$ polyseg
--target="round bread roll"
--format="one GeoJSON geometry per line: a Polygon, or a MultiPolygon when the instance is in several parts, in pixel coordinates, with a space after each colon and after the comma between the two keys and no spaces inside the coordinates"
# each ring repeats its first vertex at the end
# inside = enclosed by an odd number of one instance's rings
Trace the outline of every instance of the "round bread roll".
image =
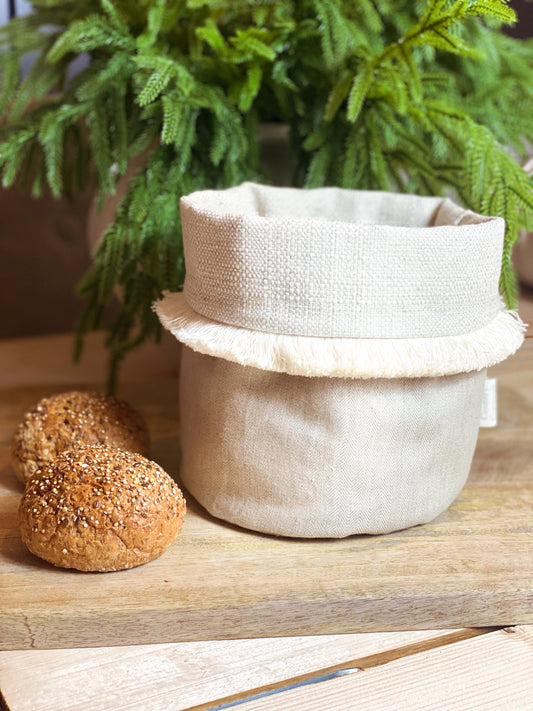
{"type": "Polygon", "coordinates": [[[126,403],[108,395],[91,392],[79,392],[75,391],[58,394],[42,399],[35,408],[28,412],[14,434],[11,450],[11,464],[17,476],[22,482],[26,482],[43,467],[63,451],[91,445],[105,445],[135,452],[147,456],[149,452],[149,436],[147,427],[141,415],[126,403]]]}
{"type": "Polygon", "coordinates": [[[84,571],[115,571],[141,565],[159,556],[181,531],[186,505],[181,491],[171,478],[159,465],[137,454],[107,447],[90,447],[62,453],[27,484],[19,509],[19,522],[23,541],[31,552],[58,567],[73,568],[84,571]]]}

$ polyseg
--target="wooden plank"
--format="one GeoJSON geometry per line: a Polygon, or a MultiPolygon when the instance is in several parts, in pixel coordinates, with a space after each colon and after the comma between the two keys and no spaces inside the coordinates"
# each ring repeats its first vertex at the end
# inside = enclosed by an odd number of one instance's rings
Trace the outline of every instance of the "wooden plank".
{"type": "Polygon", "coordinates": [[[0,575],[3,603],[0,612],[0,637],[3,649],[86,646],[325,633],[484,626],[533,621],[533,599],[531,571],[533,564],[533,488],[512,484],[468,487],[453,508],[433,524],[378,538],[357,537],[338,541],[288,541],[259,536],[216,522],[192,505],[181,537],[160,559],[140,568],[109,575],[85,574],[54,569],[25,551],[16,529],[15,513],[18,496],[10,496],[8,505],[0,514],[4,527],[1,546],[2,564],[0,575]]]}
{"type": "Polygon", "coordinates": [[[465,630],[456,632],[443,631],[407,632],[275,639],[241,640],[87,649],[0,652],[0,687],[10,711],[81,711],[89,707],[104,711],[137,710],[177,711],[200,705],[215,705],[220,698],[232,695],[245,695],[265,685],[284,684],[286,679],[322,673],[322,669],[357,663],[358,659],[384,655],[401,655],[424,646],[442,643],[474,632],[465,630]]]}
{"type": "MultiPolygon", "coordinates": [[[[30,555],[21,542],[17,527],[17,510],[22,488],[7,463],[10,436],[25,409],[44,394],[69,387],[95,386],[105,360],[98,337],[89,344],[95,360],[85,364],[78,380],[75,368],[68,370],[71,338],[58,337],[0,344],[0,385],[3,405],[0,420],[0,648],[56,648],[218,639],[509,625],[533,623],[533,482],[507,474],[509,465],[504,452],[486,482],[479,470],[449,511],[430,524],[389,535],[326,541],[287,540],[255,534],[214,520],[192,501],[182,535],[160,559],[140,568],[109,575],[84,574],[56,569],[30,555]],[[19,364],[26,374],[14,388],[8,376],[19,364]]],[[[124,380],[121,393],[146,414],[154,440],[153,457],[175,475],[178,458],[177,427],[177,381],[166,365],[139,354],[138,364],[124,380]]],[[[527,354],[533,354],[531,338],[511,366],[502,366],[499,377],[504,392],[507,387],[518,397],[508,399],[509,410],[503,425],[510,437],[530,426],[519,393],[530,402],[533,380],[527,369],[527,354]]],[[[531,454],[531,439],[516,437],[513,446],[525,458],[531,454]]],[[[487,430],[486,442],[494,442],[493,430],[487,430]]],[[[484,464],[497,458],[490,449],[484,464]]]]}
{"type": "Polygon", "coordinates": [[[498,404],[498,426],[494,428],[481,428],[470,475],[470,481],[516,481],[531,482],[533,478],[533,338],[528,338],[520,350],[506,361],[490,370],[489,375],[497,378],[498,404]]]}
{"type": "MultiPolygon", "coordinates": [[[[23,391],[32,387],[52,392],[69,387],[73,384],[83,384],[87,387],[92,385],[101,387],[107,376],[108,354],[105,349],[105,335],[101,332],[90,334],[86,339],[82,357],[79,363],[73,362],[74,344],[74,336],[69,334],[2,340],[0,350],[0,389],[10,389],[19,388],[23,391]]],[[[162,345],[147,343],[135,351],[125,359],[121,372],[121,382],[145,381],[148,375],[153,378],[165,377],[172,378],[179,372],[179,345],[174,338],[165,338],[162,345]]]]}
{"type": "Polygon", "coordinates": [[[533,707],[533,628],[514,628],[499,631],[396,660],[382,666],[253,700],[239,705],[239,711],[301,711],[322,711],[326,709],[356,709],[360,711],[382,711],[389,708],[398,711],[482,711],[526,711],[533,707]]]}

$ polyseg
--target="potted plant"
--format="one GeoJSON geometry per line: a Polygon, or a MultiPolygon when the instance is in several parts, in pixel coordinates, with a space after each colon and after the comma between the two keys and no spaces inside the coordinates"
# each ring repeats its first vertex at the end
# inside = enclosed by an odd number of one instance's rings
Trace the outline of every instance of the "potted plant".
{"type": "Polygon", "coordinates": [[[124,295],[109,329],[111,387],[124,354],[150,336],[158,338],[162,329],[150,306],[166,290],[179,290],[185,274],[180,232],[179,197],[201,188],[224,188],[251,179],[262,179],[257,136],[261,122],[283,122],[289,126],[294,186],[315,187],[326,185],[436,195],[451,193],[472,211],[505,218],[506,234],[500,285],[503,297],[512,307],[517,296],[511,265],[512,247],[521,228],[531,226],[531,182],[518,162],[525,154],[524,141],[533,140],[531,71],[533,63],[533,44],[507,37],[501,27],[516,20],[505,0],[452,0],[402,1],[284,0],[268,3],[246,0],[33,0],[34,14],[13,21],[2,29],[2,69],[0,161],[3,185],[25,180],[36,196],[48,188],[55,196],[93,180],[101,204],[113,192],[132,160],[147,151],[143,165],[130,181],[113,221],[95,253],[92,267],[78,287],[86,305],[78,324],[78,353],[85,333],[100,326],[116,285],[124,295]],[[20,61],[31,51],[36,58],[27,77],[20,78],[20,61]],[[73,77],[69,68],[80,55],[88,56],[87,67],[73,77]]]}

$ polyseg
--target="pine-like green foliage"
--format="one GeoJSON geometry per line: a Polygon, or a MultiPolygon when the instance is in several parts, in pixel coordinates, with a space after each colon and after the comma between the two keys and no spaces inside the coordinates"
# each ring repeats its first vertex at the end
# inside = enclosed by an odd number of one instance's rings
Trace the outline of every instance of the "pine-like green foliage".
{"type": "Polygon", "coordinates": [[[435,194],[451,193],[474,211],[504,216],[507,227],[500,289],[508,304],[515,304],[516,291],[511,264],[512,247],[522,226],[530,226],[533,209],[532,185],[519,165],[527,141],[533,142],[533,43],[505,37],[500,26],[516,19],[504,0],[278,0],[33,0],[34,13],[0,29],[0,106],[5,118],[0,133],[0,166],[4,185],[24,180],[38,196],[47,185],[54,196],[84,184],[93,174],[101,201],[114,191],[131,158],[146,150],[146,165],[134,178],[78,292],[87,300],[78,328],[79,337],[100,326],[115,287],[122,288],[121,308],[110,328],[108,342],[112,356],[111,381],[124,354],[148,337],[160,337],[160,327],[149,306],[165,289],[179,290],[185,276],[180,234],[179,197],[196,189],[229,186],[247,179],[261,179],[256,133],[261,120],[289,123],[295,167],[293,185],[312,187],[326,185],[435,194]],[[88,68],[69,80],[69,65],[82,53],[90,56],[88,68]],[[20,81],[20,61],[31,50],[37,58],[29,76],[20,81]]]}

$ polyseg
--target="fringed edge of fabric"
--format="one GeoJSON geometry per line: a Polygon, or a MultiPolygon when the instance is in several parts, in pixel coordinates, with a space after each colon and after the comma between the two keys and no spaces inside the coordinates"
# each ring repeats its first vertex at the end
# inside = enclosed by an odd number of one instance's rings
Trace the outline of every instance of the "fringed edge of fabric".
{"type": "Polygon", "coordinates": [[[373,378],[434,377],[481,370],[497,364],[518,350],[524,339],[526,326],[515,311],[503,310],[490,322],[478,330],[466,334],[428,338],[390,339],[325,338],[276,334],[231,326],[205,318],[191,308],[181,293],[168,293],[152,306],[163,326],[185,345],[198,352],[259,369],[311,377],[373,378]]]}

